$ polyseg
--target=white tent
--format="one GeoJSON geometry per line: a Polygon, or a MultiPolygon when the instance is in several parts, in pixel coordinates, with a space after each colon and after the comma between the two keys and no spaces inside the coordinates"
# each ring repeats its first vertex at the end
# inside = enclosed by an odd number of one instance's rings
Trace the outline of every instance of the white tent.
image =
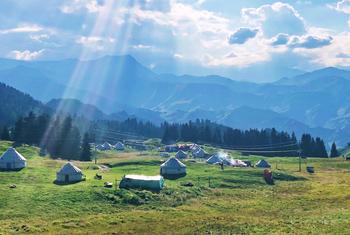
{"type": "Polygon", "coordinates": [[[255,165],[256,167],[263,168],[270,168],[271,166],[266,160],[262,159],[263,160],[259,160],[255,165]]]}
{"type": "Polygon", "coordinates": [[[184,164],[176,158],[174,157],[170,157],[169,159],[160,166],[160,174],[167,178],[172,177],[180,177],[186,175],[186,165],[184,164]]]}
{"type": "Polygon", "coordinates": [[[101,151],[111,150],[113,146],[107,142],[103,143],[102,145],[98,145],[96,148],[101,151]]]}
{"type": "Polygon", "coordinates": [[[232,159],[231,161],[231,165],[235,167],[247,167],[247,164],[241,160],[237,159],[232,159]]]}
{"type": "Polygon", "coordinates": [[[61,183],[67,183],[78,182],[82,180],[83,180],[84,176],[81,170],[72,163],[70,162],[68,162],[57,172],[56,177],[56,182],[61,183]]]}
{"type": "Polygon", "coordinates": [[[177,152],[175,156],[177,159],[182,159],[187,158],[187,153],[185,153],[185,152],[181,150],[177,152]]]}
{"type": "Polygon", "coordinates": [[[27,163],[25,158],[13,148],[9,148],[8,150],[1,155],[0,160],[0,169],[5,170],[18,170],[26,167],[27,163]]]}
{"type": "Polygon", "coordinates": [[[195,157],[202,158],[206,156],[206,152],[201,148],[198,148],[198,149],[192,152],[192,155],[195,157]]]}
{"type": "Polygon", "coordinates": [[[226,165],[231,165],[231,162],[227,155],[227,154],[222,153],[218,153],[212,156],[208,159],[207,160],[206,162],[209,164],[219,164],[224,163],[226,165]]]}
{"type": "Polygon", "coordinates": [[[118,150],[123,151],[125,148],[124,144],[120,142],[117,142],[114,147],[117,151],[118,150]]]}

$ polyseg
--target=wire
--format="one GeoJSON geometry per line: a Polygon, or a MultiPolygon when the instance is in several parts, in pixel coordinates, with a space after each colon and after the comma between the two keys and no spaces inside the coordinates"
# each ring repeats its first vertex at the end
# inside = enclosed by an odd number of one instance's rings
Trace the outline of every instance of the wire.
{"type": "MultiPolygon", "coordinates": [[[[288,142],[283,142],[271,144],[255,145],[253,145],[255,147],[267,147],[280,145],[293,144],[298,144],[294,141],[286,141],[288,142]]],[[[253,146],[252,145],[248,146],[248,145],[244,146],[233,146],[231,147],[238,148],[248,148],[252,147],[253,146]]]]}
{"type": "Polygon", "coordinates": [[[276,146],[278,145],[266,147],[253,147],[253,146],[250,148],[240,148],[232,147],[232,149],[234,149],[238,151],[241,150],[256,150],[271,149],[276,149],[288,147],[297,146],[299,145],[296,143],[294,144],[284,145],[276,146]]]}

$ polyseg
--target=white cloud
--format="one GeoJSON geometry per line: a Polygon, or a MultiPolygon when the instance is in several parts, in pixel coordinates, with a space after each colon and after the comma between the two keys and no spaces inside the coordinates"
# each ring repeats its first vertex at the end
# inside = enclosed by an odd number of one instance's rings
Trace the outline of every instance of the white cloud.
{"type": "Polygon", "coordinates": [[[268,37],[272,37],[278,34],[301,35],[305,33],[306,29],[304,20],[298,12],[290,5],[285,3],[277,2],[270,5],[267,4],[257,8],[242,8],[241,12],[243,20],[246,24],[256,27],[260,27],[264,33],[264,35],[268,37]]]}
{"type": "Polygon", "coordinates": [[[35,41],[41,42],[46,39],[49,39],[50,37],[50,35],[46,34],[34,34],[36,35],[32,35],[28,36],[31,37],[29,38],[35,41]]]}
{"type": "Polygon", "coordinates": [[[30,24],[24,23],[26,24],[19,24],[17,27],[13,28],[12,28],[1,30],[0,31],[1,34],[20,33],[30,33],[43,31],[43,28],[41,26],[34,24],[30,24]]]}
{"type": "Polygon", "coordinates": [[[183,55],[176,53],[174,54],[174,58],[181,59],[183,58],[183,55]]]}
{"type": "Polygon", "coordinates": [[[298,53],[305,56],[312,62],[319,65],[324,66],[350,66],[350,45],[346,42],[350,41],[350,32],[345,32],[337,35],[332,36],[333,39],[331,44],[325,47],[320,48],[310,49],[300,48],[296,49],[298,53]]]}
{"type": "Polygon", "coordinates": [[[332,4],[328,4],[328,7],[337,11],[342,12],[348,14],[350,14],[350,0],[343,0],[341,1],[336,2],[338,3],[332,4]]]}
{"type": "Polygon", "coordinates": [[[103,2],[102,1],[94,0],[69,0],[67,3],[62,5],[60,9],[61,11],[62,12],[66,14],[72,14],[82,10],[86,10],[91,13],[95,13],[99,11],[103,6],[103,2]]]}
{"type": "Polygon", "coordinates": [[[93,51],[102,51],[104,50],[115,43],[115,39],[110,37],[106,38],[94,36],[86,37],[88,36],[80,36],[76,41],[76,43],[81,45],[84,47],[89,49],[93,51]]]}
{"type": "Polygon", "coordinates": [[[133,45],[132,48],[138,50],[144,50],[151,49],[154,47],[150,45],[139,44],[137,45],[133,45]]]}
{"type": "Polygon", "coordinates": [[[32,51],[32,52],[28,50],[21,51],[17,50],[14,50],[9,53],[9,57],[18,60],[25,60],[27,61],[36,59],[42,55],[44,51],[44,49],[37,51],[32,51]]]}

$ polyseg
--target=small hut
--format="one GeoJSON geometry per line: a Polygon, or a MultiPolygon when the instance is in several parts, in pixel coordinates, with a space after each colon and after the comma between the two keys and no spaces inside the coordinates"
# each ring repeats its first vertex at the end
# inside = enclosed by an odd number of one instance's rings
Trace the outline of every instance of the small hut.
{"type": "Polygon", "coordinates": [[[175,156],[177,159],[183,159],[187,158],[187,153],[181,150],[177,152],[175,156]]]}
{"type": "Polygon", "coordinates": [[[164,178],[161,176],[154,176],[134,175],[125,175],[120,182],[119,187],[120,188],[124,188],[128,189],[129,188],[140,189],[144,189],[154,191],[160,191],[164,186],[164,178]]]}
{"type": "Polygon", "coordinates": [[[201,148],[200,148],[196,149],[196,150],[192,152],[193,157],[199,158],[203,158],[208,154],[201,148]]]}
{"type": "Polygon", "coordinates": [[[25,168],[27,165],[27,161],[21,154],[16,151],[16,149],[11,147],[12,148],[10,148],[0,156],[0,170],[19,170],[25,168]]]}
{"type": "Polygon", "coordinates": [[[124,144],[120,142],[117,142],[114,147],[116,150],[123,151],[125,148],[124,144]]]}
{"type": "Polygon", "coordinates": [[[169,159],[160,166],[160,174],[166,178],[169,179],[175,179],[180,178],[186,175],[186,165],[184,164],[176,158],[174,157],[170,157],[169,159]]]}
{"type": "Polygon", "coordinates": [[[227,154],[225,153],[218,153],[216,154],[215,154],[209,158],[207,159],[206,163],[209,164],[218,164],[231,165],[231,162],[227,154]]]}
{"type": "Polygon", "coordinates": [[[107,142],[106,142],[101,145],[97,145],[96,148],[97,149],[101,151],[104,151],[111,150],[113,146],[107,142]]]}
{"type": "Polygon", "coordinates": [[[84,180],[84,176],[81,170],[72,163],[70,162],[68,162],[57,172],[56,177],[56,183],[67,183],[65,184],[77,182],[84,180]]]}
{"type": "Polygon", "coordinates": [[[258,161],[255,165],[256,167],[261,168],[270,168],[271,166],[266,160],[262,159],[258,161]]]}

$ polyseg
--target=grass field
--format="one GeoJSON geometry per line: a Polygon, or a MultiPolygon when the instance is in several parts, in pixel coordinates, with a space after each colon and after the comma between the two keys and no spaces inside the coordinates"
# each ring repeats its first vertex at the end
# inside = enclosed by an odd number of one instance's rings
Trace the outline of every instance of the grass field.
{"type": "MultiPolygon", "coordinates": [[[[100,170],[92,163],[75,162],[83,170],[87,180],[76,184],[61,186],[53,184],[56,172],[65,162],[37,156],[38,150],[32,147],[24,146],[16,149],[28,159],[28,167],[18,172],[0,172],[0,234],[24,233],[29,234],[41,233],[46,234],[291,234],[345,234],[350,232],[350,163],[341,158],[335,159],[308,159],[308,163],[315,167],[316,173],[312,175],[305,173],[305,162],[303,162],[303,172],[298,172],[298,158],[267,158],[273,167],[276,182],[274,186],[266,185],[262,177],[262,169],[225,168],[223,172],[216,166],[211,166],[201,162],[184,162],[187,166],[187,176],[177,180],[165,180],[166,188],[159,194],[144,191],[109,189],[103,187],[104,181],[117,182],[124,174],[133,173],[151,175],[159,174],[159,166],[162,160],[154,151],[141,154],[137,152],[119,153],[110,152],[99,154],[98,164],[110,166],[108,170],[100,170]],[[95,173],[103,174],[103,180],[94,180],[95,173]],[[187,182],[192,182],[194,187],[181,186],[187,182]],[[16,184],[16,188],[10,189],[9,184],[16,184]]],[[[0,153],[12,144],[8,142],[0,142],[0,153]]],[[[257,160],[261,157],[250,157],[236,156],[242,159],[257,160]]]]}

